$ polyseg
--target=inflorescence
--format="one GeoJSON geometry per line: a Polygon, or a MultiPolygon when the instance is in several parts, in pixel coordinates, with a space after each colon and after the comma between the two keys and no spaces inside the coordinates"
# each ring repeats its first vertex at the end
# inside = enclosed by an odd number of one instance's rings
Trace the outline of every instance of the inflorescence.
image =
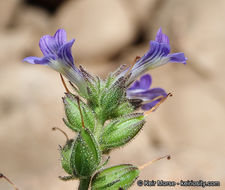
{"type": "MultiPolygon", "coordinates": [[[[186,64],[186,58],[183,53],[174,53],[170,54],[170,46],[168,37],[159,28],[155,40],[150,41],[150,49],[141,57],[136,57],[134,65],[123,65],[115,71],[109,74],[105,80],[92,75],[81,66],[76,66],[71,52],[71,48],[75,41],[75,38],[67,42],[67,36],[64,29],[58,29],[54,36],[46,35],[41,38],[39,44],[44,57],[27,57],[23,61],[34,64],[46,65],[60,73],[66,92],[63,100],[66,116],[63,120],[66,126],[76,133],[76,138],[71,139],[66,135],[67,139],[65,145],[60,147],[61,161],[62,167],[68,175],[59,179],[66,180],[78,179],[80,182],[79,189],[84,190],[90,187],[94,190],[107,189],[128,189],[134,182],[139,174],[141,167],[137,167],[130,164],[123,164],[105,168],[109,159],[102,161],[103,155],[108,155],[112,150],[125,145],[134,138],[143,127],[147,113],[154,111],[170,94],[161,88],[150,88],[153,80],[149,74],[143,74],[152,69],[170,62],[177,62],[186,64]],[[62,75],[66,77],[69,81],[74,90],[72,94],[67,87],[62,75]],[[138,108],[147,112],[138,112],[138,108]]],[[[60,129],[55,127],[54,129],[60,129]]]]}

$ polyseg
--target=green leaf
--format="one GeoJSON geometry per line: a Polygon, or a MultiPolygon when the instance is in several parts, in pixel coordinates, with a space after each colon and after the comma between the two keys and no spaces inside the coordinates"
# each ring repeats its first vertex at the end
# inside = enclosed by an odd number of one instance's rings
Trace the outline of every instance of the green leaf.
{"type": "Polygon", "coordinates": [[[139,113],[133,113],[135,114],[130,114],[114,120],[110,122],[107,126],[104,127],[102,133],[100,137],[100,143],[101,149],[104,153],[111,149],[124,145],[134,138],[141,129],[143,126],[145,122],[143,114],[139,113]]]}
{"type": "Polygon", "coordinates": [[[139,171],[140,172],[138,168],[130,164],[121,164],[123,165],[119,165],[107,168],[100,171],[96,173],[92,179],[91,185],[91,189],[94,190],[118,190],[119,188],[128,189],[135,181],[139,175],[139,171]]]}
{"type": "Polygon", "coordinates": [[[72,150],[70,161],[72,167],[76,175],[82,177],[87,177],[92,175],[95,171],[99,165],[101,160],[101,154],[99,146],[94,137],[92,133],[86,128],[84,129],[82,128],[78,135],[78,136],[73,145],[72,150]]]}
{"type": "MultiPolygon", "coordinates": [[[[66,94],[66,97],[63,98],[64,106],[65,106],[65,110],[68,121],[65,119],[63,119],[64,122],[67,126],[68,127],[74,131],[78,132],[81,130],[82,126],[81,117],[77,102],[77,100],[75,96],[71,94],[66,94]]],[[[81,108],[83,116],[84,122],[85,127],[89,129],[93,132],[95,127],[95,115],[93,112],[84,102],[80,101],[81,108]]]]}

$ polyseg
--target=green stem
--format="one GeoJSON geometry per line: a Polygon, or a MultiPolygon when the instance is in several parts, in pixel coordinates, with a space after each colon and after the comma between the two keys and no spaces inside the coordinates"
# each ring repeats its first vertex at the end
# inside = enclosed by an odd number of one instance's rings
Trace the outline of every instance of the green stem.
{"type": "Polygon", "coordinates": [[[88,178],[80,179],[80,182],[78,190],[88,190],[88,189],[90,182],[91,177],[86,177],[88,178]]]}
{"type": "Polygon", "coordinates": [[[102,127],[103,129],[104,121],[102,118],[101,108],[100,110],[100,108],[96,108],[95,110],[97,123],[96,122],[96,127],[94,132],[96,139],[98,139],[101,133],[102,127]]]}
{"type": "Polygon", "coordinates": [[[97,122],[95,130],[95,135],[96,139],[98,139],[101,133],[103,126],[101,122],[97,119],[97,122]]]}

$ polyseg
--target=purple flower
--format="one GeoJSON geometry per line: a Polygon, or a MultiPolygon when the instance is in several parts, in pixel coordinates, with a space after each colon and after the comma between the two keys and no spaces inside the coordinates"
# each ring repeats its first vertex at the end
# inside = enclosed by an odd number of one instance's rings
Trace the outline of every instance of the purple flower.
{"type": "Polygon", "coordinates": [[[36,64],[47,65],[50,67],[63,75],[77,86],[80,92],[85,95],[86,93],[86,85],[84,80],[80,71],[74,64],[74,60],[71,53],[71,48],[73,44],[75,41],[75,39],[71,39],[73,40],[67,42],[67,37],[66,33],[64,29],[60,29],[58,30],[57,30],[54,36],[46,35],[41,38],[39,42],[39,46],[44,56],[40,58],[38,57],[26,57],[23,61],[33,64],[36,64]]]}
{"type": "Polygon", "coordinates": [[[179,62],[185,64],[187,59],[184,54],[185,53],[178,53],[168,54],[170,53],[170,49],[169,38],[164,34],[162,32],[161,28],[160,28],[157,33],[155,40],[151,41],[150,42],[150,48],[148,52],[136,62],[134,66],[131,71],[131,76],[129,80],[130,84],[132,82],[139,76],[150,69],[163,65],[170,62],[179,62]]]}
{"type": "Polygon", "coordinates": [[[162,98],[167,96],[167,93],[161,88],[150,88],[150,87],[152,83],[152,79],[150,75],[148,74],[146,74],[141,77],[139,82],[138,80],[133,83],[129,89],[127,89],[127,98],[130,99],[139,99],[143,101],[142,103],[142,107],[140,107],[144,110],[149,110],[157,104],[162,98]]]}

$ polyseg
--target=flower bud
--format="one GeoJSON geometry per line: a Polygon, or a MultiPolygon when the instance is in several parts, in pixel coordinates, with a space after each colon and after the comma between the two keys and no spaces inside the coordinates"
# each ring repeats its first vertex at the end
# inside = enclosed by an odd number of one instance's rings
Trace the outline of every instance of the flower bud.
{"type": "Polygon", "coordinates": [[[111,190],[117,190],[121,188],[122,189],[128,189],[135,181],[139,175],[139,169],[136,167],[130,164],[121,164],[123,165],[119,165],[107,168],[100,171],[96,173],[92,179],[91,185],[91,189],[94,190],[106,190],[104,189],[111,190]]]}
{"type": "MultiPolygon", "coordinates": [[[[74,131],[78,132],[79,131],[81,130],[82,126],[81,115],[78,106],[76,98],[74,95],[68,93],[63,99],[66,114],[68,121],[64,119],[63,120],[68,127],[74,131]]],[[[95,116],[91,109],[83,102],[81,100],[80,102],[82,113],[84,120],[84,125],[88,128],[93,132],[94,131],[95,123],[95,116]]]]}
{"type": "Polygon", "coordinates": [[[74,174],[75,176],[82,177],[87,177],[92,175],[95,171],[99,165],[101,160],[101,154],[99,146],[96,141],[92,133],[86,128],[82,128],[79,133],[77,138],[73,144],[72,149],[72,151],[70,159],[71,167],[73,168],[74,174]]]}
{"type": "Polygon", "coordinates": [[[106,126],[103,129],[103,131],[100,138],[100,145],[103,152],[106,152],[111,149],[124,145],[136,136],[137,132],[138,133],[145,123],[143,114],[139,113],[134,113],[136,114],[130,114],[128,115],[112,121],[106,126]]]}

